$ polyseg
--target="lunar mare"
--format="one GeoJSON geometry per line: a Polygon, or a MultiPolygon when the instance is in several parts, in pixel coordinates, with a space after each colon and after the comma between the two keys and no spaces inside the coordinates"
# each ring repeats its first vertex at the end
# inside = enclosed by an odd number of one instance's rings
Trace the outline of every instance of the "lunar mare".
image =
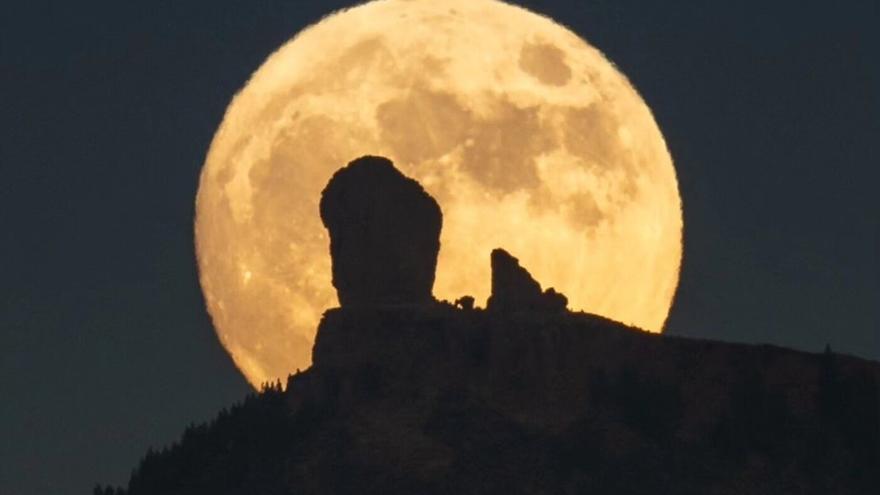
{"type": "Polygon", "coordinates": [[[434,295],[449,301],[469,293],[482,303],[490,293],[489,252],[499,246],[514,254],[545,287],[553,287],[568,296],[570,308],[596,313],[652,331],[662,331],[677,284],[681,256],[682,214],[674,167],[662,135],[649,109],[626,78],[596,49],[548,18],[493,0],[380,0],[337,13],[306,29],[268,58],[232,101],[208,151],[197,196],[196,245],[203,292],[219,338],[250,382],[257,385],[308,367],[316,326],[324,310],[338,305],[330,277],[329,240],[318,215],[320,192],[334,172],[352,159],[366,154],[388,156],[405,174],[418,180],[442,207],[444,218],[434,295]]]}

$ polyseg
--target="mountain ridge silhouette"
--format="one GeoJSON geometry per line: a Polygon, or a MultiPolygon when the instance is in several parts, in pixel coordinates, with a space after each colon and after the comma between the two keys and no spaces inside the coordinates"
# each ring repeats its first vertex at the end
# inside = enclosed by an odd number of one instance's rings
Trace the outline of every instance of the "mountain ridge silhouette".
{"type": "Polygon", "coordinates": [[[311,368],[265,388],[207,424],[187,428],[180,442],[159,452],[149,451],[124,489],[96,487],[95,494],[139,494],[500,493],[694,493],[873,493],[880,485],[880,364],[826,351],[817,355],[773,346],[725,343],[648,333],[596,315],[567,311],[565,296],[541,286],[512,255],[501,249],[492,252],[492,294],[485,309],[475,307],[468,295],[453,303],[430,297],[442,221],[433,216],[428,195],[381,157],[364,157],[333,176],[322,200],[322,218],[330,230],[335,284],[343,305],[325,312],[317,332],[311,368]],[[388,221],[388,215],[421,210],[407,221],[388,221]],[[380,190],[340,194],[351,186],[370,187],[381,184],[380,190]],[[401,270],[398,258],[414,269],[401,270]]]}
{"type": "Polygon", "coordinates": [[[320,324],[313,367],[288,378],[286,390],[276,383],[208,424],[190,428],[172,448],[148,454],[131,477],[126,494],[288,493],[872,493],[878,486],[877,388],[880,364],[831,352],[809,353],[765,345],[734,344],[652,334],[593,315],[567,312],[554,315],[500,314],[480,309],[465,310],[443,303],[425,310],[329,310],[320,324]]]}

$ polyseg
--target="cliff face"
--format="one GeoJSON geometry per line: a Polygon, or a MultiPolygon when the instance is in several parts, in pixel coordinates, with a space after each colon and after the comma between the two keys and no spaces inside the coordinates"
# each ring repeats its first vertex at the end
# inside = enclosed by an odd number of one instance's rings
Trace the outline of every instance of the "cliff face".
{"type": "Polygon", "coordinates": [[[374,470],[383,490],[393,491],[399,479],[425,490],[447,493],[454,489],[469,493],[510,491],[514,493],[667,493],[855,493],[877,486],[880,369],[876,364],[836,355],[801,353],[774,347],[727,344],[650,335],[589,314],[496,314],[486,311],[463,311],[439,304],[435,308],[405,312],[332,310],[325,315],[314,350],[314,368],[290,379],[287,394],[294,413],[320,404],[351,429],[352,441],[346,459],[374,470]]]}
{"type": "Polygon", "coordinates": [[[289,378],[286,391],[270,389],[207,425],[188,430],[180,444],[163,453],[149,455],[132,478],[128,493],[537,493],[773,493],[874,493],[880,482],[877,469],[880,444],[878,394],[879,364],[829,353],[812,354],[765,346],[737,345],[649,334],[588,314],[503,313],[460,309],[440,304],[405,310],[338,309],[327,312],[319,329],[312,368],[289,378]]]}

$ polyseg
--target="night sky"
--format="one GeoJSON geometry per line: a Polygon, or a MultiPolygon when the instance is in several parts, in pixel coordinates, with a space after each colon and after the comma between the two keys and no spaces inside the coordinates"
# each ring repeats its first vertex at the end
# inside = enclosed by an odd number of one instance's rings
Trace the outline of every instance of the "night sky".
{"type": "MultiPolygon", "coordinates": [[[[96,481],[122,484],[147,448],[172,442],[188,423],[207,420],[250,390],[213,334],[197,281],[191,226],[198,175],[211,139],[232,96],[270,53],[302,28],[349,2],[254,1],[77,3],[6,2],[0,9],[0,424],[0,495],[88,494],[96,481]]],[[[525,6],[561,21],[601,50],[627,75],[653,110],[676,163],[685,216],[685,250],[680,288],[666,328],[672,334],[750,343],[763,342],[818,352],[828,343],[837,351],[880,360],[880,266],[878,262],[880,82],[877,2],[654,2],[561,0],[526,2],[525,6]]]]}

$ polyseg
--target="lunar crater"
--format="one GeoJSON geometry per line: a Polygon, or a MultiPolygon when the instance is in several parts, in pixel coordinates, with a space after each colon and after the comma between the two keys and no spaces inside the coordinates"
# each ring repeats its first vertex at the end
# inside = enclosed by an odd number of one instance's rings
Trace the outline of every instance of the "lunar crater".
{"type": "Polygon", "coordinates": [[[474,120],[470,112],[459,103],[453,94],[431,90],[422,86],[416,86],[407,92],[406,96],[383,103],[377,108],[376,115],[381,134],[381,140],[391,147],[396,157],[406,163],[418,163],[439,158],[455,149],[468,135],[468,131],[474,120]]]}
{"type": "Polygon", "coordinates": [[[572,79],[572,72],[565,60],[565,54],[559,47],[547,42],[526,42],[520,51],[519,66],[523,71],[545,84],[553,86],[564,86],[572,79]]]}
{"type": "Polygon", "coordinates": [[[537,186],[540,182],[537,174],[535,157],[553,148],[554,144],[553,139],[543,129],[538,108],[522,108],[505,98],[496,98],[492,106],[494,110],[491,118],[475,119],[467,133],[469,139],[473,139],[473,145],[466,147],[462,155],[461,167],[474,179],[489,191],[497,195],[502,195],[537,186]]]}

